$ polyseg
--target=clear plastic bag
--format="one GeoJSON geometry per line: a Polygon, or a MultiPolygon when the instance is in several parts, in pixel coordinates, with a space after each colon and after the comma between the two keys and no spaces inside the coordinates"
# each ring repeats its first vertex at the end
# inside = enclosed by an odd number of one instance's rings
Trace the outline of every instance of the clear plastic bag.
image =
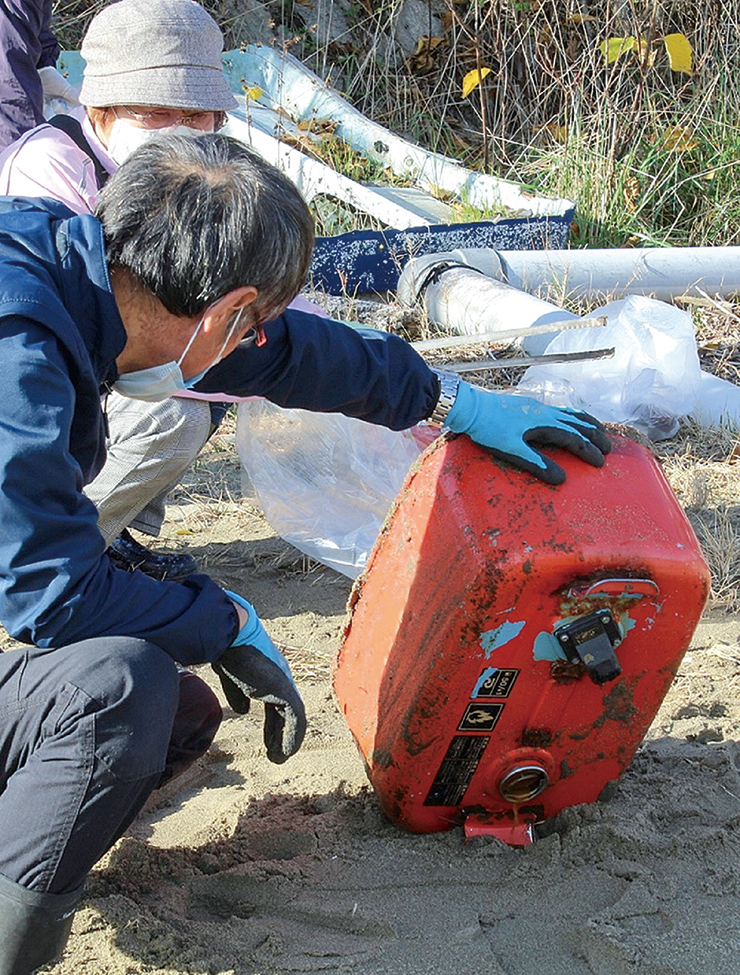
{"type": "Polygon", "coordinates": [[[740,387],[717,376],[702,371],[699,397],[695,408],[692,412],[692,418],[704,426],[739,430],[740,426],[740,387]]]}
{"type": "Polygon", "coordinates": [[[417,460],[424,445],[411,431],[397,432],[342,415],[281,409],[268,401],[257,399],[239,403],[236,438],[238,454],[267,520],[277,533],[301,551],[353,579],[363,570],[382,523],[412,464],[417,460]]]}
{"type": "Polygon", "coordinates": [[[607,326],[563,331],[548,344],[546,353],[572,352],[615,347],[613,358],[529,367],[519,385],[520,390],[546,402],[587,410],[602,421],[630,424],[655,440],[666,439],[677,431],[680,418],[691,414],[699,396],[701,373],[691,316],[675,307],[646,297],[633,296],[611,303],[591,313],[591,317],[607,316],[607,326]]]}

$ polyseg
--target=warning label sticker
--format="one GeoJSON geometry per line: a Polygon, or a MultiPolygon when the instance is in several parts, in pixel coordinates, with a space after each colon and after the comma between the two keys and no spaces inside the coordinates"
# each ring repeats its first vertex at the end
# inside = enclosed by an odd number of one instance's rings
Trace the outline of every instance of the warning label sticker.
{"type": "Polygon", "coordinates": [[[486,736],[473,737],[458,735],[453,738],[424,804],[438,806],[456,806],[460,804],[476,770],[487,745],[490,739],[486,736]]]}
{"type": "Polygon", "coordinates": [[[519,673],[519,669],[493,668],[488,668],[481,673],[471,697],[482,697],[495,698],[508,697],[519,673]]]}
{"type": "Polygon", "coordinates": [[[462,719],[458,727],[459,731],[489,732],[494,728],[504,708],[504,704],[482,703],[471,703],[467,707],[462,719]]]}

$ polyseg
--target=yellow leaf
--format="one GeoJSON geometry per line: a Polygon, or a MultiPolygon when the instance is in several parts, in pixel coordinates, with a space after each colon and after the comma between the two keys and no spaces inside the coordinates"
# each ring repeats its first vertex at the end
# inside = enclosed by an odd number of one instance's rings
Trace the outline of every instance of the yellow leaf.
{"type": "Polygon", "coordinates": [[[686,36],[680,33],[674,33],[665,36],[663,39],[668,54],[670,66],[673,71],[679,72],[691,75],[693,70],[692,65],[692,48],[690,43],[686,36]]]}
{"type": "Polygon", "coordinates": [[[465,75],[462,85],[462,98],[468,97],[471,93],[492,70],[488,67],[483,67],[480,71],[476,68],[465,75]]]}
{"type": "Polygon", "coordinates": [[[443,42],[444,38],[437,36],[421,35],[418,41],[415,56],[428,51],[432,51],[443,42]]]}
{"type": "MultiPolygon", "coordinates": [[[[632,41],[631,45],[628,49],[633,51],[646,67],[653,67],[655,60],[655,51],[648,42],[646,38],[624,38],[625,41],[632,41]]],[[[617,54],[618,57],[626,51],[619,51],[617,54]]]]}
{"type": "Polygon", "coordinates": [[[609,64],[617,61],[620,56],[631,51],[638,49],[638,43],[633,36],[628,36],[623,38],[610,38],[599,45],[599,49],[609,64]]]}
{"type": "Polygon", "coordinates": [[[697,147],[698,141],[694,138],[691,130],[680,126],[675,126],[667,130],[664,140],[663,148],[669,151],[681,152],[688,151],[697,147]]]}
{"type": "Polygon", "coordinates": [[[195,532],[189,529],[180,529],[176,531],[177,536],[178,535],[193,535],[196,533],[195,532]]]}
{"type": "Polygon", "coordinates": [[[566,23],[575,24],[594,22],[597,20],[597,16],[579,13],[573,13],[566,16],[566,23]]]}
{"type": "Polygon", "coordinates": [[[244,86],[243,90],[247,99],[256,101],[264,94],[263,90],[258,86],[244,86]]]}
{"type": "Polygon", "coordinates": [[[411,57],[407,59],[406,64],[412,73],[416,74],[429,71],[434,68],[435,64],[434,53],[437,47],[444,42],[445,37],[431,37],[428,35],[422,35],[418,41],[416,51],[411,57]]]}

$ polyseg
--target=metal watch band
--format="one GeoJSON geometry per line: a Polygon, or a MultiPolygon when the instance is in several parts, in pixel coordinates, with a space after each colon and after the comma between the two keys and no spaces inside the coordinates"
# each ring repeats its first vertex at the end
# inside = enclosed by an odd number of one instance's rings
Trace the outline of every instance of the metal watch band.
{"type": "Polygon", "coordinates": [[[460,379],[457,374],[438,370],[433,370],[439,379],[440,389],[439,396],[437,402],[433,411],[429,417],[427,422],[444,425],[449,414],[455,402],[458,390],[460,379]]]}

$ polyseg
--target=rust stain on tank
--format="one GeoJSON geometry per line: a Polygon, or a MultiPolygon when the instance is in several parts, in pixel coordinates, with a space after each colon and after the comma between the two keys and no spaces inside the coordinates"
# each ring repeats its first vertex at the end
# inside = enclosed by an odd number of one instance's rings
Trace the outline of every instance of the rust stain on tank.
{"type": "Polygon", "coordinates": [[[626,724],[633,718],[637,711],[633,703],[634,694],[633,689],[626,681],[621,681],[604,699],[604,709],[602,713],[594,722],[594,727],[601,727],[607,720],[611,720],[626,724]]]}
{"type": "Polygon", "coordinates": [[[520,743],[522,747],[546,748],[552,744],[553,738],[553,734],[549,729],[535,728],[529,728],[524,730],[521,736],[520,743]]]}
{"type": "Polygon", "coordinates": [[[583,677],[586,671],[585,665],[579,661],[574,663],[566,660],[559,659],[551,662],[551,676],[554,681],[559,684],[570,684],[583,677]]]}
{"type": "Polygon", "coordinates": [[[376,748],[370,754],[369,759],[373,766],[386,770],[392,767],[396,764],[393,760],[390,750],[381,748],[376,748]]]}
{"type": "Polygon", "coordinates": [[[574,770],[570,768],[567,759],[564,758],[561,762],[560,769],[560,775],[561,779],[566,779],[574,774],[574,770]]]}

